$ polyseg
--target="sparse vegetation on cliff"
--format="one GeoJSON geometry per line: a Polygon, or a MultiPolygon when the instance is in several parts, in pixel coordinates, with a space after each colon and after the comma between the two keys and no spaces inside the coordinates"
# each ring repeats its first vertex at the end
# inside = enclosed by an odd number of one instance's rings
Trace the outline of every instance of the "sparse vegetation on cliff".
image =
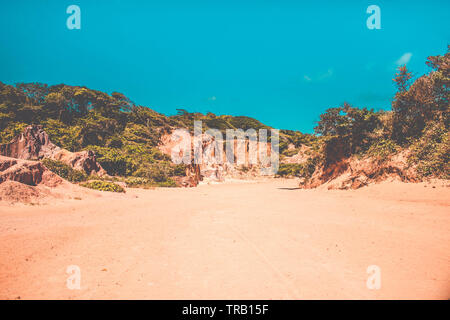
{"type": "Polygon", "coordinates": [[[111,182],[95,180],[87,182],[79,184],[81,185],[81,186],[92,189],[102,191],[118,192],[122,193],[126,191],[119,185],[112,182],[111,182]]]}
{"type": "MultiPolygon", "coordinates": [[[[224,133],[226,129],[271,129],[251,117],[194,113],[179,108],[177,115],[166,116],[146,107],[136,105],[128,98],[117,91],[110,94],[84,87],[60,84],[52,86],[39,83],[19,83],[14,86],[0,83],[0,143],[8,142],[30,124],[40,124],[55,144],[70,151],[93,150],[96,154],[97,160],[109,175],[128,178],[132,186],[174,186],[174,178],[186,175],[186,166],[171,163],[170,158],[158,149],[161,137],[176,128],[185,128],[193,132],[193,120],[202,120],[205,129],[211,128],[218,129],[224,133]]],[[[419,177],[449,178],[449,144],[448,140],[449,110],[450,56],[449,51],[445,55],[429,57],[427,63],[431,71],[413,81],[412,73],[404,66],[400,67],[393,80],[397,88],[391,111],[375,111],[368,108],[357,108],[347,103],[329,109],[321,115],[315,130],[315,135],[288,130],[280,130],[279,150],[282,160],[296,155],[306,145],[307,161],[300,163],[281,163],[278,176],[294,176],[309,179],[314,171],[353,156],[360,158],[370,157],[382,161],[403,150],[409,149],[408,165],[416,167],[419,177]]],[[[70,181],[84,181],[85,177],[56,162],[45,161],[49,168],[70,181]]]]}
{"type": "Polygon", "coordinates": [[[76,182],[74,183],[86,181],[88,177],[86,173],[82,171],[74,169],[68,165],[63,162],[46,158],[41,161],[49,170],[63,178],[71,182],[76,182]]]}
{"type": "Polygon", "coordinates": [[[380,161],[385,161],[391,156],[403,150],[409,150],[408,162],[409,166],[416,166],[416,170],[419,177],[449,178],[449,166],[450,150],[448,138],[449,118],[450,48],[445,55],[429,57],[426,63],[432,69],[429,73],[422,76],[413,81],[412,73],[404,66],[400,66],[393,80],[397,88],[397,92],[392,103],[392,110],[375,112],[366,108],[356,108],[346,103],[339,107],[328,109],[320,118],[315,129],[315,133],[325,138],[321,142],[320,152],[322,159],[318,166],[325,169],[331,165],[352,156],[360,158],[368,157],[380,161]]]}

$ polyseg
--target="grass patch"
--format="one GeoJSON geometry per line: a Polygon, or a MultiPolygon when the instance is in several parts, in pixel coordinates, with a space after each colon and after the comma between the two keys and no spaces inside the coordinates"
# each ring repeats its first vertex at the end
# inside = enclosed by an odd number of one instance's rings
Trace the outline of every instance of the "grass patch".
{"type": "Polygon", "coordinates": [[[94,180],[95,181],[91,181],[80,184],[81,186],[92,189],[101,191],[118,192],[125,192],[124,188],[117,184],[110,182],[94,180]]]}
{"type": "Polygon", "coordinates": [[[416,164],[418,174],[422,177],[433,177],[437,178],[450,179],[450,143],[449,134],[444,126],[435,126],[433,127],[426,128],[423,136],[412,143],[411,148],[411,154],[408,159],[409,164],[416,164]]]}
{"type": "Polygon", "coordinates": [[[65,163],[60,161],[59,161],[46,158],[41,161],[49,170],[63,178],[71,182],[80,182],[85,181],[89,178],[86,173],[82,171],[74,169],[65,163]]]}
{"type": "Polygon", "coordinates": [[[125,181],[128,187],[135,188],[142,188],[147,189],[157,187],[177,187],[176,183],[173,179],[169,178],[163,181],[154,181],[146,178],[140,177],[128,177],[125,181]]]}
{"type": "Polygon", "coordinates": [[[374,157],[380,159],[385,159],[390,155],[396,153],[399,149],[400,148],[393,140],[387,139],[382,139],[371,145],[368,149],[366,153],[369,156],[374,157]]]}
{"type": "Polygon", "coordinates": [[[315,170],[318,160],[317,158],[310,158],[305,162],[300,164],[294,163],[293,164],[289,163],[283,163],[279,165],[279,169],[276,176],[279,177],[297,177],[309,179],[311,177],[315,170]]]}

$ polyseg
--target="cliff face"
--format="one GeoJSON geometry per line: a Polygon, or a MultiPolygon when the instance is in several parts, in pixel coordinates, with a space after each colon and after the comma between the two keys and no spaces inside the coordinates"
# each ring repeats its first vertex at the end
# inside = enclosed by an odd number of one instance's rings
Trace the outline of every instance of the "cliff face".
{"type": "MultiPolygon", "coordinates": [[[[274,154],[271,148],[271,144],[257,141],[255,145],[257,150],[252,150],[248,139],[244,140],[241,145],[236,138],[234,142],[234,151],[231,159],[227,159],[226,147],[226,143],[223,142],[222,148],[216,147],[216,142],[213,136],[207,134],[203,134],[197,138],[201,143],[203,152],[201,156],[201,163],[197,164],[194,163],[194,154],[193,137],[191,137],[190,165],[188,165],[187,176],[198,184],[199,181],[210,182],[221,182],[228,178],[237,179],[252,179],[263,175],[260,169],[270,169],[270,163],[267,165],[261,165],[259,154],[259,150],[265,150],[267,155],[274,154]],[[256,163],[251,159],[255,159],[254,155],[256,155],[256,163]],[[216,156],[217,151],[221,153],[216,156]],[[221,158],[221,162],[216,160],[221,158]]],[[[166,134],[161,137],[161,141],[159,148],[162,152],[170,156],[175,152],[181,157],[185,156],[184,151],[178,149],[178,141],[173,134],[166,134]]]]}
{"type": "Polygon", "coordinates": [[[27,160],[40,160],[44,158],[48,158],[61,161],[71,166],[75,169],[84,171],[89,175],[94,173],[100,176],[105,175],[106,172],[96,160],[95,154],[91,151],[71,152],[54,145],[50,140],[47,133],[38,125],[33,125],[25,128],[24,132],[22,133],[7,144],[0,145],[0,155],[13,158],[27,160]]]}
{"type": "Polygon", "coordinates": [[[31,161],[0,156],[0,184],[1,184],[7,181],[13,181],[32,186],[36,186],[42,184],[49,187],[55,187],[64,181],[58,176],[50,171],[41,163],[37,161],[31,161]]]}
{"type": "Polygon", "coordinates": [[[399,180],[405,182],[418,182],[419,180],[415,168],[407,164],[408,151],[406,150],[385,159],[379,159],[368,157],[360,159],[354,156],[350,157],[340,157],[334,161],[328,159],[322,166],[318,167],[311,178],[306,181],[301,181],[300,186],[306,188],[314,188],[322,186],[328,189],[357,189],[370,184],[380,182],[386,180],[399,180]]]}
{"type": "Polygon", "coordinates": [[[59,149],[57,146],[50,142],[48,135],[42,128],[41,126],[27,126],[23,133],[13,139],[10,143],[6,144],[0,145],[0,154],[7,157],[28,160],[38,160],[50,156],[59,149]]]}

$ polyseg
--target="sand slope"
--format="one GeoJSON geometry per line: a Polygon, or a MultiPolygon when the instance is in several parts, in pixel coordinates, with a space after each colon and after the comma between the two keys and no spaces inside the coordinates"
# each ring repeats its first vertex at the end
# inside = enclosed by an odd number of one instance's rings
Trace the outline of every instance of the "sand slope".
{"type": "Polygon", "coordinates": [[[257,183],[238,183],[200,186],[196,188],[142,190],[129,188],[126,194],[84,192],[81,199],[55,199],[52,204],[35,206],[20,204],[12,206],[0,202],[0,299],[56,298],[83,299],[99,298],[110,299],[345,299],[450,298],[450,189],[439,183],[435,189],[431,185],[387,182],[356,190],[346,191],[297,189],[297,180],[274,180],[257,183]],[[369,290],[366,286],[368,265],[378,265],[381,269],[381,290],[369,290]],[[66,286],[68,265],[78,265],[81,270],[81,290],[69,290],[66,286]]]}

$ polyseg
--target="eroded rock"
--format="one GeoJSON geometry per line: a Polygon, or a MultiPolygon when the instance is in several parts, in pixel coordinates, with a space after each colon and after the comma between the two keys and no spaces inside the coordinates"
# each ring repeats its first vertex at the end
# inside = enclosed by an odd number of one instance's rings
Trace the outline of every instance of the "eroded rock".
{"type": "Polygon", "coordinates": [[[13,158],[27,160],[40,160],[44,158],[48,158],[61,161],[71,166],[75,169],[85,171],[88,175],[93,174],[100,176],[106,175],[106,172],[96,160],[95,152],[88,150],[89,151],[71,152],[57,146],[51,142],[47,134],[40,125],[33,125],[25,128],[23,133],[22,133],[7,144],[0,145],[0,155],[13,158]]]}

